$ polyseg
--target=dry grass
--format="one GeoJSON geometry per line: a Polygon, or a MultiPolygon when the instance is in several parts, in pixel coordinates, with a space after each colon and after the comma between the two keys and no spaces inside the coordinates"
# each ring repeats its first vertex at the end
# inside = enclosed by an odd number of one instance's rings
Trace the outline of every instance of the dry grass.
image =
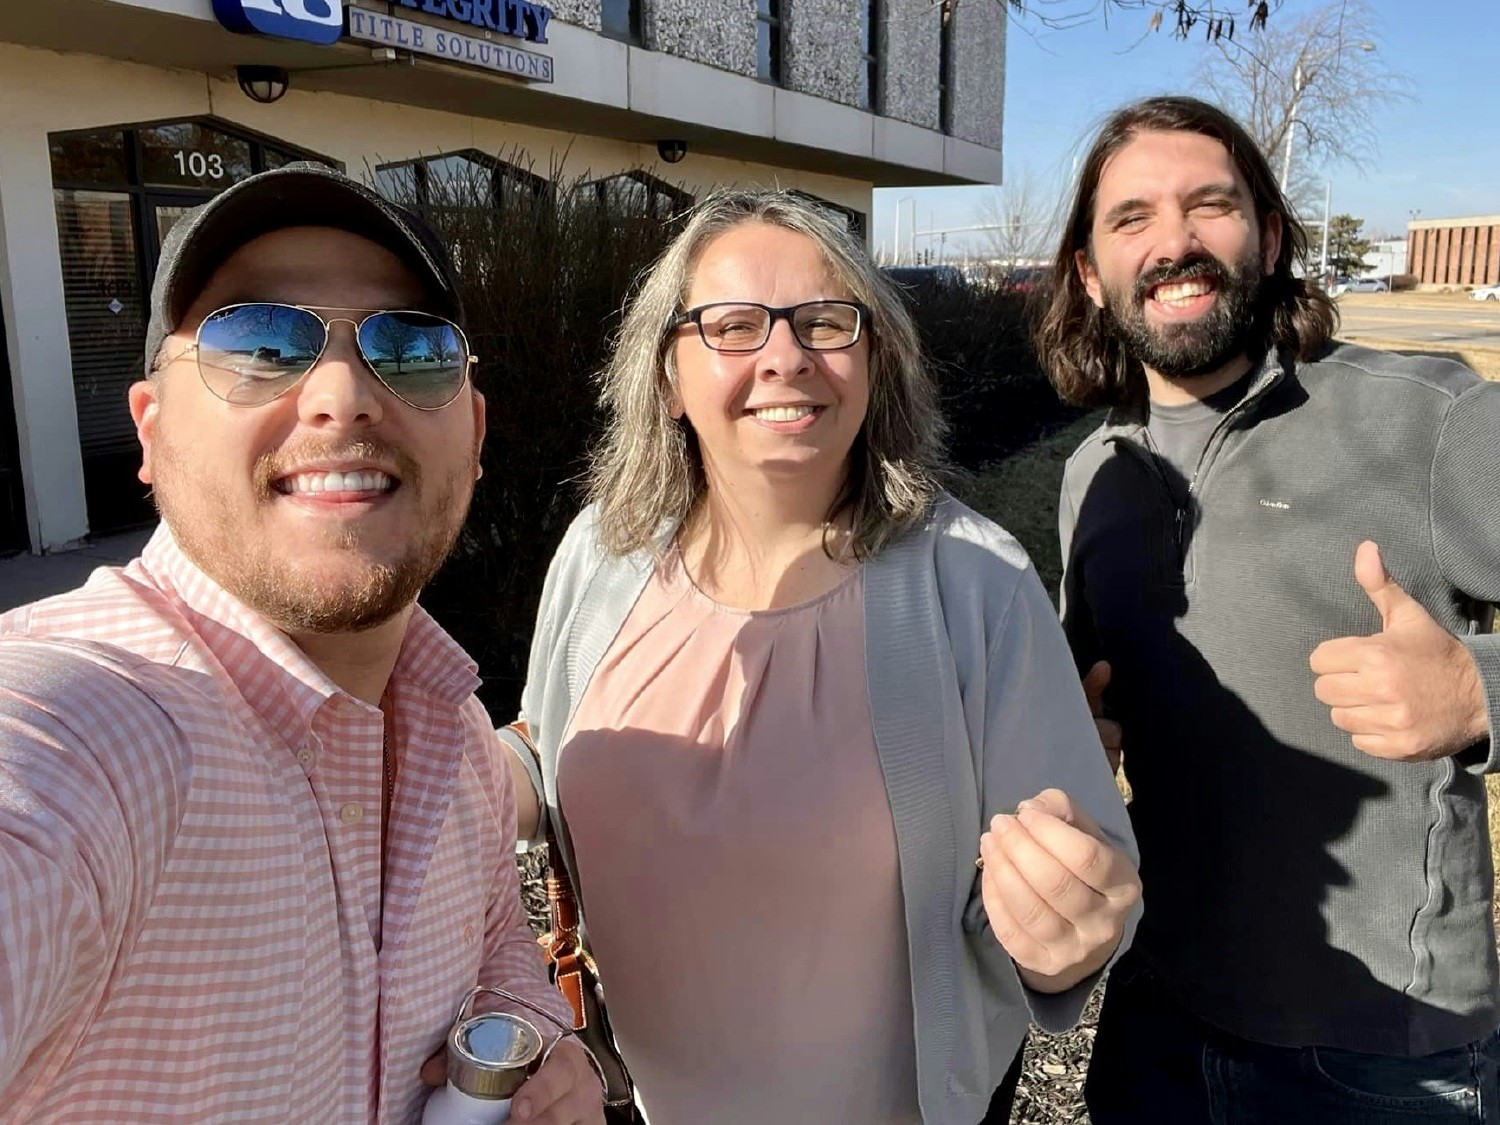
{"type": "Polygon", "coordinates": [[[1066,460],[1086,436],[1101,424],[1103,411],[1093,412],[1027,447],[974,476],[962,493],[964,501],[1005,528],[1025,546],[1046,588],[1056,599],[1061,573],[1057,528],[1058,499],[1066,460]]]}
{"type": "Polygon", "coordinates": [[[1500,348],[1473,346],[1458,343],[1413,341],[1347,333],[1341,333],[1340,338],[1359,345],[1394,352],[1405,355],[1435,355],[1447,358],[1456,358],[1486,379],[1500,382],[1500,348]]]}
{"type": "MultiPolygon", "coordinates": [[[[1458,359],[1487,379],[1500,381],[1500,347],[1466,344],[1462,341],[1420,341],[1362,332],[1357,325],[1346,322],[1338,337],[1365,346],[1410,355],[1435,355],[1458,359]]],[[[1441,309],[1464,313],[1467,317],[1491,315],[1495,312],[1495,305],[1474,303],[1463,291],[1442,292],[1425,291],[1388,294],[1346,294],[1337,299],[1341,307],[1394,312],[1403,308],[1432,310],[1441,309]]]]}

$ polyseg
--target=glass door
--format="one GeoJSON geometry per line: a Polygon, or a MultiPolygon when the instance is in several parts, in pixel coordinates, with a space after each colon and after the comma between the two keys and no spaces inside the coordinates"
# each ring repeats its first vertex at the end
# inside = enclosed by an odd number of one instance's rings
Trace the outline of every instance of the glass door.
{"type": "Polygon", "coordinates": [[[141,457],[126,397],[127,388],[142,377],[147,294],[137,248],[136,215],[128,192],[59,190],[55,192],[76,404],[90,528],[95,534],[147,522],[154,516],[144,486],[135,478],[141,457]]]}
{"type": "Polygon", "coordinates": [[[206,193],[148,191],[145,196],[146,225],[145,236],[149,274],[154,278],[162,247],[173,226],[191,210],[210,199],[213,195],[206,193]]]}
{"type": "Polygon", "coordinates": [[[157,232],[157,247],[158,255],[173,225],[196,205],[198,201],[184,203],[153,200],[152,208],[157,232]]]}

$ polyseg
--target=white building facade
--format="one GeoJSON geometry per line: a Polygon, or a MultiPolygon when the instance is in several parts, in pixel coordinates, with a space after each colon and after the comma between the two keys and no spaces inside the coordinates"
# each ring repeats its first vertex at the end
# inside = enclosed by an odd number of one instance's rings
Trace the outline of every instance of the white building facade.
{"type": "Polygon", "coordinates": [[[55,551],[149,518],[124,391],[139,376],[147,297],[162,238],[178,215],[243,177],[294,158],[321,159],[374,182],[432,162],[481,161],[505,174],[504,153],[525,152],[533,163],[524,173],[612,180],[628,172],[631,191],[659,191],[678,202],[720,183],[761,184],[797,189],[833,204],[863,230],[874,187],[1000,182],[1005,6],[920,0],[560,0],[552,6],[518,0],[6,0],[0,7],[0,308],[5,342],[0,373],[0,550],[55,551]]]}

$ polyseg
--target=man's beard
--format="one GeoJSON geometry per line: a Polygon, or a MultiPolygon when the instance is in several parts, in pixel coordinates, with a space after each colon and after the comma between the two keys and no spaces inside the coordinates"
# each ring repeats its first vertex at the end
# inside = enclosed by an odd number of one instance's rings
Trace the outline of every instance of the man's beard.
{"type": "MultiPolygon", "coordinates": [[[[369,561],[353,575],[337,578],[304,572],[287,557],[278,557],[275,543],[247,541],[236,534],[234,508],[222,490],[183,473],[184,459],[170,443],[163,444],[159,432],[153,466],[155,504],[186,556],[226,591],[281,630],[290,634],[333,634],[365,631],[384,623],[408,608],[446,560],[462,528],[477,471],[477,450],[466,468],[435,484],[439,493],[423,501],[421,524],[401,556],[389,563],[369,561]],[[179,504],[179,493],[188,488],[198,493],[197,505],[179,504]]],[[[384,443],[365,440],[352,443],[318,443],[295,450],[298,459],[320,458],[394,462],[402,488],[422,496],[422,470],[410,456],[384,443]]],[[[254,490],[260,505],[274,503],[278,495],[272,485],[290,459],[286,453],[261,457],[253,470],[254,490]]],[[[328,544],[334,551],[354,553],[361,549],[359,528],[343,527],[328,544]]]]}
{"type": "Polygon", "coordinates": [[[1209,254],[1193,254],[1175,263],[1154,268],[1139,277],[1128,295],[1108,286],[1104,287],[1104,311],[1106,324],[1131,357],[1166,378],[1181,379],[1213,373],[1246,352],[1257,331],[1257,315],[1264,281],[1258,251],[1252,250],[1231,268],[1209,254]],[[1206,278],[1215,284],[1215,301],[1206,314],[1196,320],[1152,326],[1146,319],[1144,304],[1152,288],[1160,284],[1206,278]]]}

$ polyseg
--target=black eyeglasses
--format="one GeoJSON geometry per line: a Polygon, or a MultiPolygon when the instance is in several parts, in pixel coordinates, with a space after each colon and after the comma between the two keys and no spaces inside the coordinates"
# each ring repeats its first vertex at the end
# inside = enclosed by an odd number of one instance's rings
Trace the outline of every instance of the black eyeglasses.
{"type": "Polygon", "coordinates": [[[359,353],[379,381],[404,403],[418,410],[438,410],[457,399],[477,358],[470,353],[468,342],[459,326],[442,317],[410,310],[366,310],[260,302],[229,305],[210,313],[198,327],[194,343],[176,358],[196,349],[198,370],[205,386],[216,396],[234,405],[255,406],[271,402],[295,386],[318,362],[326,347],[331,325],[341,321],[353,325],[359,353]],[[327,312],[366,313],[357,319],[343,316],[324,318],[314,308],[327,312]]]}
{"type": "Polygon", "coordinates": [[[671,318],[667,326],[669,330],[691,323],[695,325],[704,344],[712,350],[730,353],[752,353],[765,345],[777,319],[787,320],[798,343],[808,350],[827,351],[846,349],[857,343],[871,314],[867,307],[857,302],[839,301],[812,301],[786,307],[773,307],[751,302],[716,302],[692,308],[671,318]]]}

